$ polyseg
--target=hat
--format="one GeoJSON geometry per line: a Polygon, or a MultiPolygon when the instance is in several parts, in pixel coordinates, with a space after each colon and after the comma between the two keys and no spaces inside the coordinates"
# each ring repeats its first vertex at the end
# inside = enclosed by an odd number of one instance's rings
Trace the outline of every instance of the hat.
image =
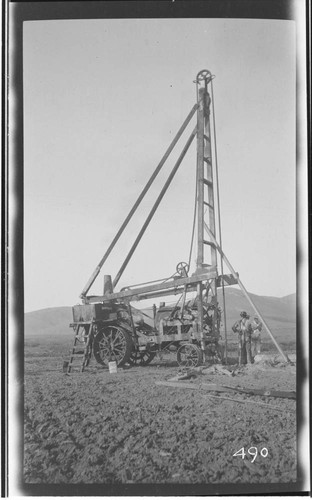
{"type": "Polygon", "coordinates": [[[240,313],[241,318],[242,317],[245,318],[249,317],[248,316],[247,312],[243,311],[240,313]]]}

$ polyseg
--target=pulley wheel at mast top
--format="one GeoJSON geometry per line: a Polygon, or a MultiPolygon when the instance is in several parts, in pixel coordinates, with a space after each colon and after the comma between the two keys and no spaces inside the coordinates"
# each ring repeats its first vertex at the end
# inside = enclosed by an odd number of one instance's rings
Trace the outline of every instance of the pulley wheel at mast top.
{"type": "Polygon", "coordinates": [[[195,82],[198,83],[208,80],[207,83],[213,79],[214,77],[209,70],[202,70],[197,74],[195,82]]]}

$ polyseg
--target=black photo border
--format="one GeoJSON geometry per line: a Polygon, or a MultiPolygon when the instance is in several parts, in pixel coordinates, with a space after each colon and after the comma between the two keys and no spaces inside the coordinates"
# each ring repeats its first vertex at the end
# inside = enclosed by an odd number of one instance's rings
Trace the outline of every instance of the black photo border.
{"type": "MultiPolygon", "coordinates": [[[[296,20],[296,13],[294,7],[296,0],[182,0],[88,1],[59,1],[7,2],[2,22],[3,58],[2,67],[4,75],[9,74],[10,87],[14,92],[14,108],[11,118],[14,122],[14,138],[12,143],[7,143],[7,126],[8,110],[6,100],[7,87],[3,84],[2,101],[3,144],[14,150],[14,160],[9,162],[10,154],[7,147],[2,150],[2,199],[5,206],[2,215],[2,242],[7,242],[8,231],[14,241],[14,251],[8,256],[5,246],[2,256],[5,274],[2,286],[5,314],[2,318],[2,344],[5,348],[2,352],[2,375],[7,383],[2,392],[7,407],[7,400],[9,388],[8,377],[8,306],[7,302],[8,294],[7,270],[9,265],[11,283],[10,310],[13,317],[16,334],[13,338],[11,348],[15,353],[15,363],[14,370],[17,385],[20,449],[17,456],[19,473],[16,482],[23,496],[131,496],[258,495],[299,495],[309,494],[302,491],[304,478],[304,465],[298,455],[298,479],[296,483],[242,484],[130,484],[126,485],[108,484],[27,484],[23,482],[23,431],[24,391],[23,387],[24,373],[24,341],[23,222],[23,187],[24,183],[23,162],[23,23],[29,20],[147,18],[170,19],[204,18],[263,19],[296,20]],[[8,200],[13,195],[15,199],[14,221],[10,222],[10,215],[7,211],[9,205],[8,200]]],[[[297,273],[297,394],[298,398],[297,421],[297,433],[302,429],[304,418],[304,410],[302,388],[307,378],[307,368],[303,362],[304,346],[301,339],[306,327],[298,290],[301,284],[297,273]]],[[[9,470],[7,466],[8,449],[7,434],[2,430],[2,450],[6,464],[2,469],[2,494],[11,493],[7,489],[9,470]]],[[[302,140],[302,112],[297,110],[297,146],[302,140]]],[[[302,263],[302,250],[297,244],[297,272],[302,263]]],[[[306,7],[306,28],[308,31],[308,1],[306,7]]],[[[302,151],[297,147],[297,160],[302,158],[302,151]]],[[[10,417],[7,412],[1,423],[7,423],[10,417]]],[[[306,91],[297,87],[297,101],[299,92],[306,91]]],[[[297,61],[297,73],[301,71],[297,61]]],[[[297,229],[299,215],[297,209],[297,229]]]]}

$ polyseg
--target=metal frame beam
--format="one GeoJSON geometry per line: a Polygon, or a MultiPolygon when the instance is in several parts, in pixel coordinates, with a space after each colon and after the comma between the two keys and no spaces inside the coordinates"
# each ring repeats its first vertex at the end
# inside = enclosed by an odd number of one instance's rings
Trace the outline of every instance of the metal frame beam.
{"type": "Polygon", "coordinates": [[[165,290],[170,289],[177,290],[180,286],[183,290],[184,285],[190,285],[200,283],[207,280],[217,277],[217,272],[216,268],[211,267],[208,271],[202,274],[184,278],[177,278],[166,282],[148,286],[141,287],[134,290],[126,290],[118,292],[113,293],[109,293],[101,296],[88,296],[88,302],[103,302],[111,300],[115,300],[133,297],[134,296],[139,296],[142,294],[151,293],[155,291],[165,290]]]}
{"type": "Polygon", "coordinates": [[[259,317],[273,342],[280,353],[282,357],[286,362],[290,362],[289,358],[284,353],[279,345],[275,339],[271,331],[263,317],[254,303],[250,297],[247,290],[244,286],[238,275],[235,271],[233,267],[228,260],[220,246],[218,244],[214,236],[205,223],[205,228],[209,235],[212,239],[221,255],[228,267],[235,277],[240,287],[247,299],[250,304],[256,313],[259,317]]]}
{"type": "Polygon", "coordinates": [[[197,260],[196,262],[197,268],[202,268],[204,261],[204,225],[203,227],[204,219],[204,144],[204,115],[205,93],[205,88],[200,88],[198,94],[198,103],[199,105],[197,113],[197,184],[197,255],[197,260]]]}
{"type": "MultiPolygon", "coordinates": [[[[138,301],[153,298],[179,294],[184,293],[186,287],[186,294],[197,290],[197,283],[193,283],[195,284],[190,284],[167,289],[165,290],[155,291],[151,290],[144,293],[137,293],[137,289],[131,289],[133,293],[130,298],[134,301],[138,301]]],[[[219,275],[217,279],[217,287],[226,286],[232,286],[238,284],[236,279],[231,275],[219,275]]],[[[100,297],[96,296],[91,296],[87,297],[88,302],[101,302],[106,295],[100,297]]],[[[204,277],[202,282],[207,281],[206,277],[204,277]]],[[[125,289],[120,290],[125,292],[125,289]]],[[[120,292],[116,292],[117,294],[122,293],[120,292]]]]}

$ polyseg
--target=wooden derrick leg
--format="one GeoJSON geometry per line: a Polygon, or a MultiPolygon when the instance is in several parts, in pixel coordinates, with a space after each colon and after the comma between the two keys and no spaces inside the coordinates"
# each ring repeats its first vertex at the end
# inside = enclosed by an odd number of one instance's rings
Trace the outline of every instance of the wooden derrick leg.
{"type": "Polygon", "coordinates": [[[202,292],[203,288],[202,283],[198,283],[197,286],[197,290],[198,310],[198,318],[197,320],[198,324],[198,328],[200,335],[200,342],[201,348],[203,355],[203,362],[205,362],[205,339],[203,327],[204,327],[203,308],[203,301],[202,292]]]}

